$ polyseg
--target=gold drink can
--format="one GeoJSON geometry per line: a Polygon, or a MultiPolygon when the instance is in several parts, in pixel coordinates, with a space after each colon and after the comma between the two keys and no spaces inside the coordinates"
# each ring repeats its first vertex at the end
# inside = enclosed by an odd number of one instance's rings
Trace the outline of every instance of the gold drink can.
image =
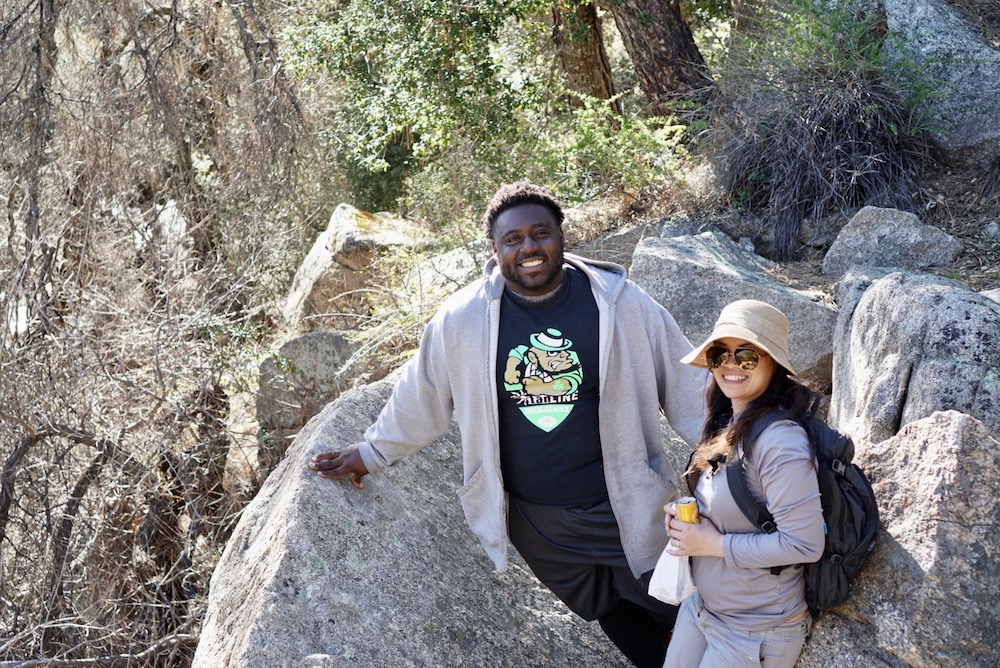
{"type": "Polygon", "coordinates": [[[675,502],[675,507],[677,512],[677,516],[682,522],[691,523],[700,523],[701,520],[696,499],[693,497],[682,497],[675,502]]]}

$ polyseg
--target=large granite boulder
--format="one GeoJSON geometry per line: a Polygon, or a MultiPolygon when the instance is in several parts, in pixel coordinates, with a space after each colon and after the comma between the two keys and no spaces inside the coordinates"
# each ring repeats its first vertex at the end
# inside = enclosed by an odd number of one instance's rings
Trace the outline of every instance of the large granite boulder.
{"type": "Polygon", "coordinates": [[[824,258],[822,266],[824,274],[840,276],[853,266],[893,267],[903,269],[913,269],[945,265],[955,260],[963,249],[959,241],[939,228],[921,223],[916,215],[894,209],[867,206],[860,210],[839,233],[824,258]]]}
{"type": "Polygon", "coordinates": [[[877,547],[864,571],[854,580],[852,597],[833,612],[821,614],[797,666],[801,668],[903,668],[972,667],[997,665],[1000,642],[1000,609],[996,604],[1000,571],[1000,447],[995,432],[974,417],[955,411],[937,412],[907,425],[895,436],[877,444],[860,447],[855,460],[867,473],[876,491],[882,523],[877,547]]]}
{"type": "Polygon", "coordinates": [[[838,291],[840,308],[834,347],[834,392],[830,414],[832,420],[858,440],[874,444],[893,436],[904,425],[943,410],[959,410],[982,420],[992,431],[1000,430],[1000,304],[952,280],[928,275],[896,272],[875,280],[863,293],[855,280],[850,291],[838,291]]]}
{"type": "Polygon", "coordinates": [[[894,58],[902,56],[918,68],[924,85],[938,92],[923,103],[932,120],[932,130],[938,143],[945,149],[947,157],[957,164],[968,164],[988,159],[1000,153],[1000,40],[996,40],[996,28],[1000,28],[1000,20],[995,18],[996,0],[865,0],[866,4],[883,6],[889,37],[884,42],[887,53],[894,58]],[[991,10],[994,14],[993,22],[989,24],[988,16],[991,10]]]}
{"type": "Polygon", "coordinates": [[[725,235],[714,232],[666,238],[646,238],[637,245],[630,274],[633,280],[671,313],[687,337],[696,344],[709,335],[722,308],[731,301],[748,298],[768,302],[783,311],[790,320],[789,345],[790,362],[803,378],[823,390],[830,386],[833,344],[832,337],[837,313],[821,293],[793,289],[775,279],[768,272],[774,264],[755,254],[751,247],[738,244],[725,235]]]}
{"type": "Polygon", "coordinates": [[[364,321],[363,315],[369,312],[364,292],[372,287],[372,263],[379,255],[392,248],[419,248],[426,245],[426,234],[413,222],[387,214],[363,212],[343,202],[333,212],[326,228],[318,237],[297,271],[281,312],[290,327],[307,330],[356,328],[364,321]]]}
{"type": "Polygon", "coordinates": [[[388,399],[395,376],[345,393],[306,426],[243,515],[216,568],[211,583],[208,610],[193,665],[197,668],[227,668],[458,666],[536,667],[629,665],[595,624],[581,621],[539,583],[515,553],[508,571],[498,573],[467,526],[456,493],[462,482],[461,455],[456,428],[414,456],[379,474],[366,477],[363,491],[344,481],[322,480],[306,468],[312,455],[358,440],[388,399]]]}

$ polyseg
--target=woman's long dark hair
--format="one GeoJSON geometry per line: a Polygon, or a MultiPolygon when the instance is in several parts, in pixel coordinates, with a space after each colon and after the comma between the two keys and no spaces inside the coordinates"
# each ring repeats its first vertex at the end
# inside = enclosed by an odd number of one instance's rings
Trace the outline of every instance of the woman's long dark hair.
{"type": "Polygon", "coordinates": [[[708,415],[702,437],[693,454],[688,469],[683,475],[692,494],[699,478],[704,471],[733,458],[737,447],[758,419],[777,408],[784,407],[795,413],[808,412],[816,395],[812,390],[792,378],[784,367],[775,364],[770,384],[761,395],[753,401],[732,425],[733,411],[732,402],[722,391],[713,377],[707,392],[708,415]]]}

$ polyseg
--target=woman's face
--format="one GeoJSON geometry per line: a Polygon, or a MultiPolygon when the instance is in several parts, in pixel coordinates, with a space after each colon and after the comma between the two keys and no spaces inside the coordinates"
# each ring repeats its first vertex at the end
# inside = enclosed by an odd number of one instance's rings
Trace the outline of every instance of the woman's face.
{"type": "MultiPolygon", "coordinates": [[[[715,381],[725,396],[732,401],[734,413],[739,414],[754,400],[761,396],[769,385],[775,369],[775,364],[772,358],[757,347],[742,339],[727,337],[715,341],[712,347],[722,348],[729,352],[723,364],[712,371],[715,381]],[[755,368],[749,369],[742,368],[733,353],[740,349],[749,349],[758,353],[759,359],[755,368]]],[[[743,366],[753,366],[745,362],[743,366]]]]}

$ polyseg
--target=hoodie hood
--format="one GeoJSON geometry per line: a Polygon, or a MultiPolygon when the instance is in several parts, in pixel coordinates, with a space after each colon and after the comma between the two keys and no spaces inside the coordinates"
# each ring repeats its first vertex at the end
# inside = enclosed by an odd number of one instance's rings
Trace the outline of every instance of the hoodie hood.
{"type": "MultiPolygon", "coordinates": [[[[589,259],[570,253],[564,253],[564,266],[571,266],[583,272],[587,277],[591,285],[592,289],[602,294],[609,303],[615,303],[627,283],[627,273],[624,267],[615,263],[589,259]]],[[[484,267],[483,273],[487,298],[492,301],[498,299],[502,296],[505,282],[501,274],[496,256],[492,255],[484,267]]]]}

